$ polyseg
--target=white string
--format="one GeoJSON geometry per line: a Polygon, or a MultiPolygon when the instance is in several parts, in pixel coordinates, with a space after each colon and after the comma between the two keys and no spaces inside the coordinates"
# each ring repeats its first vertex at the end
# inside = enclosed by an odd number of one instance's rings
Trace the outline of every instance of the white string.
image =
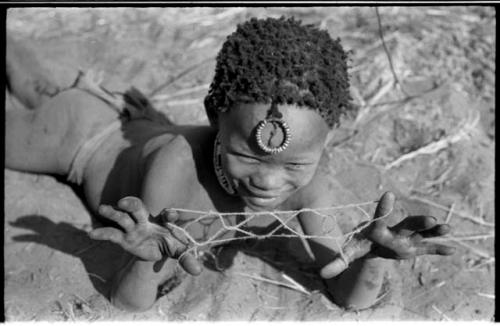
{"type": "MultiPolygon", "coordinates": [[[[371,218],[367,211],[362,207],[377,203],[378,201],[363,202],[337,206],[314,208],[305,208],[298,210],[264,211],[256,212],[219,212],[194,210],[179,208],[172,208],[168,210],[198,215],[198,217],[181,226],[171,223],[167,223],[166,225],[184,234],[189,243],[189,247],[181,256],[193,251],[198,257],[198,250],[202,247],[218,245],[234,241],[239,241],[251,239],[288,238],[315,239],[334,239],[339,248],[345,248],[348,243],[352,241],[355,235],[361,232],[375,221],[382,219],[388,216],[390,212],[382,216],[375,218],[371,218]],[[344,209],[354,208],[362,212],[366,220],[353,230],[342,236],[336,237],[327,234],[333,230],[323,230],[323,233],[318,235],[306,235],[296,230],[287,224],[294,218],[301,213],[313,213],[325,219],[338,218],[334,215],[329,215],[332,211],[344,209]],[[198,240],[191,236],[187,230],[191,226],[196,223],[202,223],[206,219],[210,219],[209,225],[213,224],[216,220],[220,221],[221,227],[205,240],[198,240]],[[270,216],[280,223],[274,228],[266,234],[257,234],[246,229],[244,229],[245,225],[258,216],[270,216]],[[243,221],[232,225],[229,217],[244,217],[243,221]],[[238,232],[239,235],[227,238],[221,238],[231,231],[238,232]],[[281,234],[277,234],[278,231],[284,229],[289,233],[281,234]],[[340,244],[340,240],[345,237],[343,244],[340,244]]],[[[349,260],[344,254],[342,249],[340,249],[339,256],[348,266],[349,260]]]]}

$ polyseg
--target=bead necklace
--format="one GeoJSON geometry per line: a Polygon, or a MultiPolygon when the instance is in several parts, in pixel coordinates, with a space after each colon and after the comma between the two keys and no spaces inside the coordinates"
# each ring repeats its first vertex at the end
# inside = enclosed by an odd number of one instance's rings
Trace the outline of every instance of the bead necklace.
{"type": "Polygon", "coordinates": [[[227,193],[231,195],[235,195],[236,191],[229,181],[224,172],[222,167],[221,150],[221,144],[219,134],[215,138],[213,154],[213,164],[215,173],[218,181],[221,186],[227,193]]]}

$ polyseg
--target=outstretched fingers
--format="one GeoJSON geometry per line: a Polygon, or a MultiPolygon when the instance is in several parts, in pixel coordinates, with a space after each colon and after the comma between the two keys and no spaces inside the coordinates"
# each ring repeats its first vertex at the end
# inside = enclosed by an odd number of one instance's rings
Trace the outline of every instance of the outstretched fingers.
{"type": "Polygon", "coordinates": [[[431,216],[409,216],[402,221],[391,228],[391,230],[401,236],[408,236],[414,233],[432,229],[437,225],[437,219],[431,216]]]}
{"type": "Polygon", "coordinates": [[[447,234],[451,231],[451,227],[447,224],[439,224],[427,230],[423,231],[420,232],[420,235],[424,238],[436,237],[443,236],[447,234]]]}

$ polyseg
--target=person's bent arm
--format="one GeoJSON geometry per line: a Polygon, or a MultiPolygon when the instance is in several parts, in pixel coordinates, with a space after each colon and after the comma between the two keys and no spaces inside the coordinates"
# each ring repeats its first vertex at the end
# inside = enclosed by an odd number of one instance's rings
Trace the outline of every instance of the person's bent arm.
{"type": "MultiPolygon", "coordinates": [[[[384,266],[385,262],[381,258],[366,256],[354,261],[341,273],[332,278],[321,276],[326,279],[327,289],[335,303],[343,307],[360,309],[368,307],[373,304],[381,288],[384,272],[384,266]]],[[[307,212],[299,215],[299,219],[305,234],[310,235],[318,235],[318,238],[310,238],[308,242],[311,249],[319,266],[324,267],[341,257],[340,251],[345,239],[337,223],[333,217],[329,219],[316,214],[307,212]]]]}
{"type": "MultiPolygon", "coordinates": [[[[442,244],[427,241],[427,239],[443,236],[451,231],[448,224],[438,224],[436,218],[429,216],[409,216],[390,228],[386,223],[386,219],[392,212],[395,200],[395,195],[388,191],[380,199],[372,221],[355,237],[348,242],[340,245],[338,241],[324,240],[324,244],[318,245],[319,240],[311,240],[313,251],[315,246],[318,259],[323,267],[320,272],[321,277],[327,279],[328,289],[337,303],[341,306],[358,309],[366,308],[373,304],[380,290],[385,270],[384,265],[388,259],[409,259],[421,255],[450,255],[455,252],[455,248],[442,244]]],[[[326,226],[320,218],[315,219],[308,216],[299,217],[304,230],[308,234],[321,234],[330,230],[332,226],[326,226]]],[[[332,218],[330,223],[336,222],[332,218]]],[[[332,235],[338,238],[338,234],[332,235]]]]}

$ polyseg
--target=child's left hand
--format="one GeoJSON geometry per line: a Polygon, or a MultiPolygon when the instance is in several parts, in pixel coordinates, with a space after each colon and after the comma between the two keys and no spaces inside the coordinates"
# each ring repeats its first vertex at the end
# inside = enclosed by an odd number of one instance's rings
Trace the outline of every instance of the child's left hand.
{"type": "Polygon", "coordinates": [[[391,259],[409,259],[421,255],[433,254],[434,255],[450,255],[455,252],[455,248],[446,245],[424,241],[427,238],[438,237],[449,233],[451,229],[449,225],[445,224],[438,224],[436,218],[429,216],[411,216],[407,217],[397,224],[391,227],[386,224],[385,217],[390,214],[394,206],[395,198],[393,193],[387,191],[381,198],[377,206],[373,221],[356,237],[343,248],[343,254],[332,262],[323,267],[320,273],[323,278],[330,278],[336,276],[346,269],[349,263],[361,257],[368,255],[372,257],[379,257],[391,259]]]}

